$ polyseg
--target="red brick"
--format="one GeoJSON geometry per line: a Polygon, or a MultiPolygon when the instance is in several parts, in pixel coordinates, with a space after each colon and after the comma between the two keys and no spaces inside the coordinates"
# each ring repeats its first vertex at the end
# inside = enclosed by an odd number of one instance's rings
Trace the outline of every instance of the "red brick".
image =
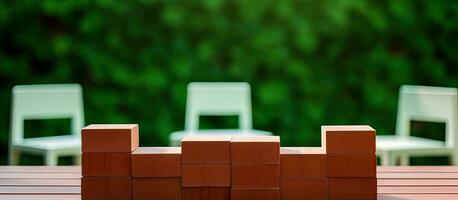
{"type": "Polygon", "coordinates": [[[120,199],[124,200],[131,199],[131,177],[82,177],[81,182],[81,196],[83,200],[101,200],[116,199],[120,199]]]}
{"type": "Polygon", "coordinates": [[[231,144],[231,160],[232,164],[280,164],[280,138],[277,136],[243,136],[233,136],[231,144]]]}
{"type": "Polygon", "coordinates": [[[181,200],[181,178],[132,178],[132,199],[139,200],[150,200],[154,199],[163,200],[181,200]]]}
{"type": "Polygon", "coordinates": [[[326,153],[324,148],[318,147],[281,147],[280,152],[281,162],[280,173],[280,177],[326,177],[327,172],[326,167],[326,153]]]}
{"type": "Polygon", "coordinates": [[[219,187],[226,187],[230,186],[231,180],[231,169],[229,164],[190,164],[186,165],[182,165],[182,187],[204,187],[208,186],[219,187]]]}
{"type": "Polygon", "coordinates": [[[279,178],[280,172],[279,165],[232,165],[232,187],[235,188],[279,188],[279,178]]]}
{"type": "Polygon", "coordinates": [[[303,199],[312,200],[324,200],[328,198],[328,185],[327,178],[282,178],[280,181],[280,196],[282,200],[305,200],[303,199]]]}
{"type": "Polygon", "coordinates": [[[182,200],[229,200],[231,199],[230,188],[231,187],[183,187],[182,190],[182,200]]]}
{"type": "Polygon", "coordinates": [[[134,124],[95,124],[84,127],[82,130],[82,152],[131,152],[137,148],[139,144],[138,125],[134,124]]]}
{"type": "Polygon", "coordinates": [[[181,177],[181,147],[140,147],[133,152],[132,153],[132,177],[181,177]]]}
{"type": "Polygon", "coordinates": [[[82,153],[82,175],[85,176],[131,176],[131,153],[110,153],[92,152],[87,153],[82,153]]]}
{"type": "Polygon", "coordinates": [[[377,182],[376,178],[328,178],[328,191],[329,199],[377,199],[377,182]]]}
{"type": "Polygon", "coordinates": [[[229,164],[230,160],[231,136],[187,136],[182,139],[182,163],[185,164],[229,164]]]}
{"type": "Polygon", "coordinates": [[[322,134],[322,145],[326,150],[328,154],[354,153],[375,154],[375,141],[376,131],[369,126],[361,125],[362,126],[357,125],[353,126],[321,126],[322,134]]]}
{"type": "Polygon", "coordinates": [[[327,156],[328,170],[328,177],[376,177],[376,154],[330,154],[327,156]]]}
{"type": "Polygon", "coordinates": [[[231,199],[234,200],[277,200],[281,199],[279,194],[280,192],[278,188],[232,188],[231,191],[231,199]]]}

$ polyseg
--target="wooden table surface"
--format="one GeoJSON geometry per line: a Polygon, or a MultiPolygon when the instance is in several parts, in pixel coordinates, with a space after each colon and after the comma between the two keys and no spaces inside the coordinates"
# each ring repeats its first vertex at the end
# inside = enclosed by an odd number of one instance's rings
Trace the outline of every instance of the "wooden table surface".
{"type": "MultiPolygon", "coordinates": [[[[81,199],[80,194],[80,185],[81,169],[77,166],[61,166],[57,167],[37,166],[0,166],[0,200],[7,199],[18,199],[27,200],[31,199],[48,200],[58,200],[81,199]]],[[[411,167],[378,167],[377,171],[378,183],[378,199],[389,200],[423,199],[458,200],[458,166],[448,166],[426,167],[413,166],[411,167]]]]}

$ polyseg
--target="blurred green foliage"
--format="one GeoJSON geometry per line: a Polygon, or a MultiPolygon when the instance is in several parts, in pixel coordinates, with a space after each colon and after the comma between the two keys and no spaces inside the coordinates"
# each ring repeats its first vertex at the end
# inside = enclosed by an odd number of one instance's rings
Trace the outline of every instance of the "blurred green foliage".
{"type": "MultiPolygon", "coordinates": [[[[271,0],[259,1],[165,1],[143,0],[134,1],[90,0],[9,0],[0,2],[0,140],[2,159],[6,156],[11,86],[22,84],[77,82],[84,87],[86,123],[140,123],[142,145],[167,145],[169,133],[183,128],[184,120],[186,85],[192,81],[248,81],[252,87],[254,128],[268,130],[282,137],[282,145],[320,145],[320,124],[371,124],[380,134],[394,132],[398,87],[404,84],[418,84],[456,87],[458,83],[458,1],[441,0],[427,1],[401,0],[378,1],[362,0],[282,1],[271,0]]],[[[217,120],[220,125],[225,126],[226,120],[217,120]]]]}

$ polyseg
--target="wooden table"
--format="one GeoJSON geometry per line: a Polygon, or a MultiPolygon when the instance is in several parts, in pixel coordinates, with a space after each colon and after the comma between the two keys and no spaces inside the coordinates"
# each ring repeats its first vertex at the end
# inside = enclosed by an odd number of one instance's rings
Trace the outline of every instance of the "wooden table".
{"type": "MultiPolygon", "coordinates": [[[[80,167],[72,166],[46,167],[48,166],[0,166],[0,200],[7,199],[16,199],[27,200],[31,199],[50,200],[64,200],[81,199],[80,194],[80,183],[81,171],[80,167]]],[[[378,179],[378,198],[385,200],[403,200],[410,199],[429,200],[433,199],[446,200],[458,200],[458,166],[439,166],[437,167],[378,167],[377,173],[378,179]]]]}

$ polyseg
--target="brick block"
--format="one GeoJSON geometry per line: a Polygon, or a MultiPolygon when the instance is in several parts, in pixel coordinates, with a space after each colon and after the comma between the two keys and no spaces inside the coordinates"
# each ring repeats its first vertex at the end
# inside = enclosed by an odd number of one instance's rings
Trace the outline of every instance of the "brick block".
{"type": "Polygon", "coordinates": [[[182,150],[182,164],[209,164],[213,163],[218,164],[230,164],[231,142],[231,136],[186,136],[181,140],[182,150]]]}
{"type": "Polygon", "coordinates": [[[234,164],[280,164],[280,138],[277,136],[243,136],[233,136],[231,144],[231,163],[234,164]]]}
{"type": "Polygon", "coordinates": [[[82,200],[99,200],[120,199],[131,199],[131,177],[82,177],[81,182],[81,196],[82,200]]]}
{"type": "Polygon", "coordinates": [[[279,184],[280,172],[279,165],[237,165],[233,164],[232,167],[232,187],[235,188],[279,188],[279,184]]]}
{"type": "Polygon", "coordinates": [[[376,177],[376,154],[328,154],[327,161],[328,177],[376,177]]]}
{"type": "Polygon", "coordinates": [[[132,156],[131,160],[132,166],[132,177],[181,177],[181,147],[140,147],[132,152],[132,156]]]}
{"type": "Polygon", "coordinates": [[[154,199],[163,200],[181,200],[181,178],[132,178],[132,199],[139,200],[150,200],[154,199]]]}
{"type": "Polygon", "coordinates": [[[377,178],[328,178],[328,183],[329,199],[377,199],[377,178]]]}
{"type": "Polygon", "coordinates": [[[317,200],[324,200],[328,198],[328,185],[327,178],[282,178],[280,181],[280,196],[282,200],[302,200],[306,199],[317,200]]]}
{"type": "Polygon", "coordinates": [[[322,134],[322,145],[326,150],[328,154],[356,153],[375,154],[375,141],[376,131],[369,126],[361,125],[362,126],[357,125],[353,126],[321,126],[322,134]]]}
{"type": "Polygon", "coordinates": [[[280,152],[281,163],[280,170],[280,177],[288,177],[292,178],[295,177],[326,177],[327,173],[326,166],[327,166],[326,159],[326,153],[324,148],[318,147],[281,147],[280,152]]]}
{"type": "Polygon", "coordinates": [[[131,153],[110,153],[92,152],[82,153],[82,175],[85,176],[131,176],[131,153]]]}
{"type": "Polygon", "coordinates": [[[95,124],[84,127],[82,130],[82,152],[131,152],[137,148],[139,144],[138,125],[134,124],[95,124]]]}
{"type": "Polygon", "coordinates": [[[231,191],[231,199],[234,200],[279,200],[280,198],[280,190],[277,188],[232,188],[231,191]]]}
{"type": "Polygon", "coordinates": [[[186,165],[182,165],[182,187],[204,187],[208,186],[217,187],[229,187],[231,182],[231,169],[229,164],[190,164],[186,165]]]}
{"type": "Polygon", "coordinates": [[[231,199],[231,195],[230,193],[231,191],[229,187],[183,187],[182,190],[182,200],[229,200],[231,199]]]}

